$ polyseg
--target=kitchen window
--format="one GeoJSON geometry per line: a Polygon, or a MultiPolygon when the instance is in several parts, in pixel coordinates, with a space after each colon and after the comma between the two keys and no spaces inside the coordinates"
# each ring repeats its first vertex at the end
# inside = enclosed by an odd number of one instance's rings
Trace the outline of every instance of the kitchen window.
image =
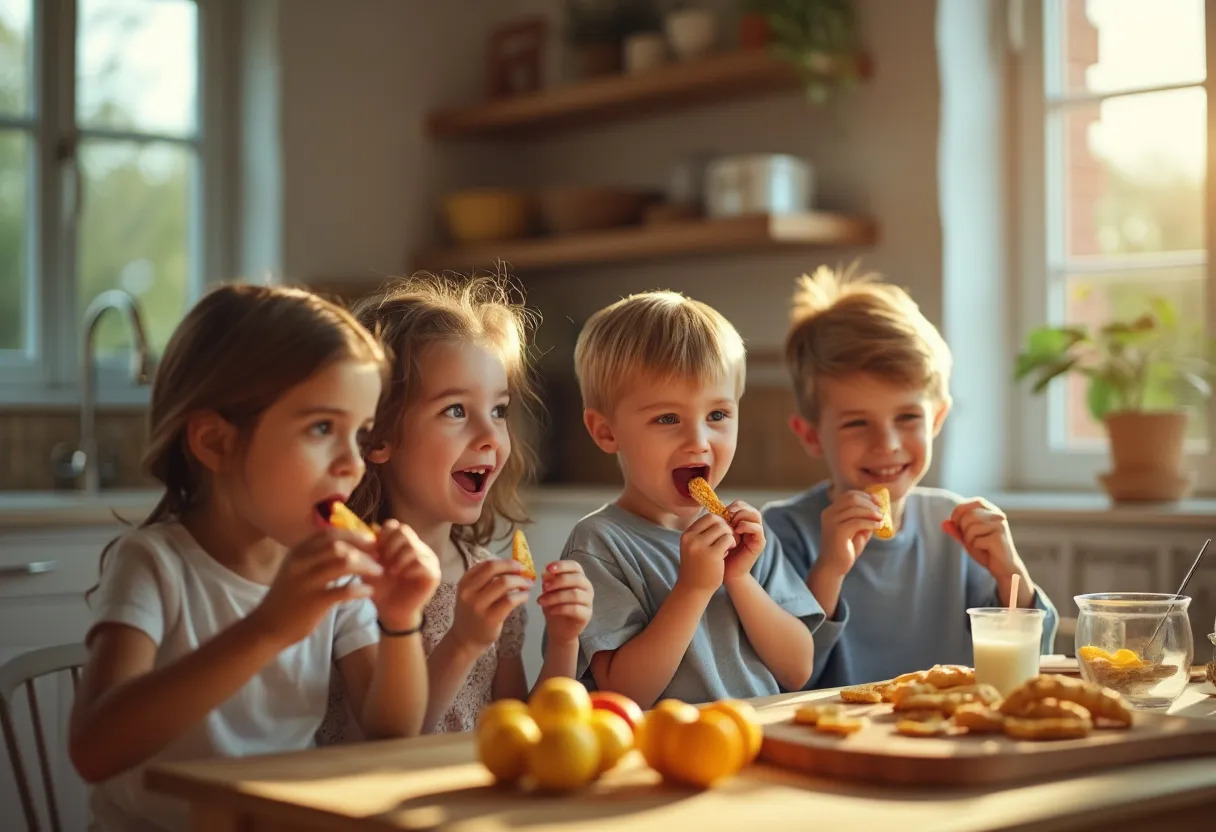
{"type": "MultiPolygon", "coordinates": [[[[1196,344],[1216,327],[1216,294],[1206,246],[1212,219],[1208,158],[1210,60],[1206,48],[1216,16],[1213,3],[1202,0],[1027,0],[1014,4],[1014,31],[1020,33],[1018,88],[1020,93],[1017,178],[1021,195],[1018,336],[1043,323],[1081,323],[1094,329],[1113,317],[1128,319],[1148,310],[1152,297],[1168,298],[1196,344]]],[[[1055,381],[1045,396],[1030,396],[1024,383],[1015,472],[1018,486],[1032,488],[1093,487],[1095,474],[1108,467],[1104,429],[1087,412],[1085,379],[1074,375],[1055,381]]],[[[1188,445],[1202,490],[1216,489],[1212,435],[1216,424],[1210,404],[1194,408],[1188,445]]]]}
{"type": "MultiPolygon", "coordinates": [[[[219,41],[211,35],[215,4],[179,0],[0,0],[0,401],[74,402],[79,373],[81,318],[89,301],[104,289],[123,288],[138,300],[153,353],[160,353],[177,322],[198,295],[218,253],[216,209],[221,179],[216,169],[219,104],[207,54],[219,41]]],[[[98,330],[99,390],[110,400],[140,401],[148,394],[119,381],[128,343],[123,321],[107,314],[98,330]]]]}

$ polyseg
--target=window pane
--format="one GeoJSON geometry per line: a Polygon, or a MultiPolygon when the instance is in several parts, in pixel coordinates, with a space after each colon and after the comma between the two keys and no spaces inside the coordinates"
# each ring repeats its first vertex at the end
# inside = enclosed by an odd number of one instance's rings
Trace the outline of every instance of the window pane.
{"type": "Polygon", "coordinates": [[[1204,249],[1204,192],[1206,165],[1206,98],[1201,88],[1112,98],[1099,104],[1070,106],[1063,113],[1065,165],[1065,203],[1066,229],[1065,250],[1069,256],[1103,255],[1204,249]]]}
{"type": "MultiPolygon", "coordinates": [[[[195,186],[193,150],[177,145],[156,144],[140,146],[125,142],[91,140],[81,143],[79,156],[84,186],[84,198],[80,230],[78,271],[81,309],[102,290],[121,287],[139,300],[153,351],[160,352],[185,311],[189,289],[189,265],[192,260],[190,227],[192,192],[195,186]]],[[[98,352],[126,350],[129,339],[118,316],[107,316],[98,333],[98,352]]]]}
{"type": "Polygon", "coordinates": [[[31,92],[31,0],[0,0],[0,114],[11,116],[24,116],[30,111],[31,92]]]}
{"type": "Polygon", "coordinates": [[[24,327],[24,306],[26,298],[26,280],[29,273],[28,227],[29,217],[29,137],[24,131],[1,131],[0,136],[0,350],[15,350],[23,347],[26,335],[24,327]]]}
{"type": "Polygon", "coordinates": [[[1068,92],[1105,92],[1132,88],[1202,81],[1206,78],[1204,0],[1063,0],[1049,5],[1055,8],[1060,26],[1063,55],[1063,89],[1068,92]]]}
{"type": "MultiPolygon", "coordinates": [[[[1115,273],[1072,275],[1067,278],[1067,322],[1085,324],[1091,332],[1114,320],[1130,321],[1149,311],[1152,298],[1167,299],[1178,314],[1178,328],[1181,349],[1194,356],[1203,346],[1206,304],[1203,266],[1115,273]]],[[[1074,374],[1068,378],[1066,401],[1066,438],[1071,443],[1104,438],[1104,429],[1090,418],[1086,404],[1087,380],[1074,374]]],[[[1146,405],[1160,407],[1173,406],[1177,401],[1162,385],[1154,385],[1147,396],[1146,405]]],[[[1206,407],[1195,407],[1188,436],[1198,440],[1206,437],[1206,407]]]]}
{"type": "Polygon", "coordinates": [[[196,132],[197,86],[197,9],[194,0],[80,0],[77,42],[77,122],[84,128],[101,128],[191,136],[196,132]]]}

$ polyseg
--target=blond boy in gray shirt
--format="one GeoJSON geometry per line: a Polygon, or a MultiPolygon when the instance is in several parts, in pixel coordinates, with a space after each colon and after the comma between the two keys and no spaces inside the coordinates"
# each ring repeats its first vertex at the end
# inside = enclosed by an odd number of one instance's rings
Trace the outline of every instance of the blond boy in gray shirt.
{"type": "Polygon", "coordinates": [[[632,295],[594,314],[579,336],[575,357],[586,427],[601,450],[617,457],[625,481],[618,499],[578,522],[561,556],[581,563],[596,592],[595,611],[580,640],[578,673],[589,685],[626,694],[646,707],[667,696],[697,703],[725,697],[750,697],[800,689],[810,677],[814,659],[813,631],[823,617],[821,608],[767,531],[757,509],[740,501],[727,505],[730,520],[704,512],[689,493],[688,482],[699,475],[716,487],[728,473],[736,448],[739,405],[745,378],[745,350],[740,336],[725,318],[710,307],[669,291],[632,295]]]}

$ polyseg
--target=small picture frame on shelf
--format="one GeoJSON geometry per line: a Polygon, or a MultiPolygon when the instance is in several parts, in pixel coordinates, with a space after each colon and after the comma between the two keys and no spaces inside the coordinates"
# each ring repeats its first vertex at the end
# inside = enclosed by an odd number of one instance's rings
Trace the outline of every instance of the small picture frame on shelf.
{"type": "Polygon", "coordinates": [[[543,61],[549,22],[543,17],[536,16],[518,19],[498,27],[490,33],[487,49],[487,94],[490,99],[505,98],[539,91],[543,86],[543,61]]]}

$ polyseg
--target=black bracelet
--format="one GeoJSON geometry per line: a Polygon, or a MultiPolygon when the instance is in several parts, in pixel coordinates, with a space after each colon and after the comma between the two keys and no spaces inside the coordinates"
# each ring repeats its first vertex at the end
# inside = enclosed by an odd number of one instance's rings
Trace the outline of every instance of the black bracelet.
{"type": "Polygon", "coordinates": [[[381,633],[386,636],[393,637],[401,637],[413,635],[419,633],[425,626],[426,621],[425,616],[425,612],[421,615],[419,625],[415,628],[399,630],[392,630],[385,627],[380,619],[377,616],[377,624],[381,633]]]}

